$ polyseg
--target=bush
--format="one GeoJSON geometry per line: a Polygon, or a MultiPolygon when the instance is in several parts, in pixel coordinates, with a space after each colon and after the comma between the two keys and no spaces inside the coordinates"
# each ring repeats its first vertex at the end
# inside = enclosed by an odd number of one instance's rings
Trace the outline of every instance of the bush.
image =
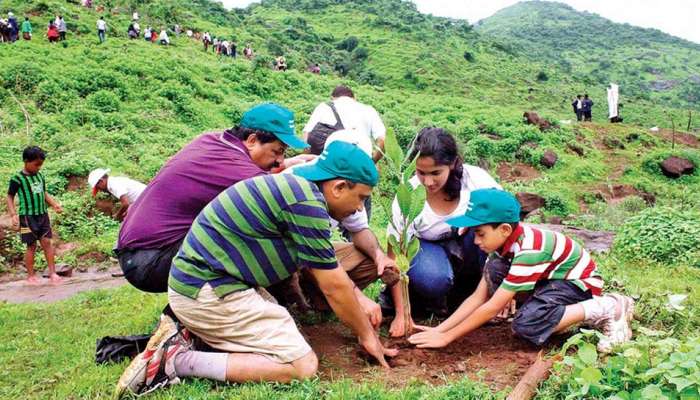
{"type": "Polygon", "coordinates": [[[33,92],[37,85],[46,79],[46,74],[34,63],[26,62],[5,67],[1,77],[2,79],[2,87],[22,93],[29,93],[33,92]]]}
{"type": "Polygon", "coordinates": [[[86,99],[87,103],[90,107],[94,109],[105,113],[116,112],[120,110],[120,101],[117,95],[110,91],[105,90],[101,90],[89,95],[86,99]]]}
{"type": "Polygon", "coordinates": [[[549,79],[549,78],[546,72],[542,71],[540,71],[537,75],[537,81],[542,82],[548,81],[549,79]]]}
{"type": "Polygon", "coordinates": [[[350,36],[345,39],[337,44],[336,48],[339,50],[345,50],[349,52],[351,52],[358,46],[359,42],[359,40],[354,36],[350,36]]]}
{"type": "Polygon", "coordinates": [[[57,82],[52,80],[48,80],[39,84],[36,89],[36,97],[37,105],[44,111],[51,113],[60,111],[70,105],[77,97],[77,93],[68,87],[66,84],[57,82]]]}
{"type": "Polygon", "coordinates": [[[700,212],[692,209],[676,209],[669,207],[653,207],[642,211],[637,215],[631,218],[622,226],[615,240],[615,249],[627,257],[639,260],[647,259],[662,263],[674,264],[684,262],[690,262],[700,267],[700,254],[698,250],[700,246],[700,212]]]}

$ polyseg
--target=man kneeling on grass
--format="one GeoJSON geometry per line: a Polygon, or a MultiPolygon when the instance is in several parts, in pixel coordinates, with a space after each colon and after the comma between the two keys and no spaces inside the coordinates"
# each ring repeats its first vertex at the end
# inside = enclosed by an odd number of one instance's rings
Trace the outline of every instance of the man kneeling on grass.
{"type": "Polygon", "coordinates": [[[520,207],[518,201],[509,193],[495,189],[482,189],[471,192],[470,206],[464,215],[447,221],[451,226],[475,229],[475,244],[487,253],[495,253],[485,266],[481,281],[476,291],[446,320],[435,328],[419,327],[426,331],[410,336],[409,341],[421,348],[440,348],[478,328],[493,318],[508,305],[518,292],[534,291],[521,307],[514,318],[512,329],[515,334],[539,346],[545,343],[552,334],[564,331],[576,323],[583,323],[601,331],[606,337],[597,343],[600,352],[609,352],[613,346],[631,340],[632,332],[629,324],[633,316],[633,299],[617,294],[600,295],[603,283],[589,254],[581,245],[559,233],[538,229],[519,223],[520,207]]]}
{"type": "Polygon", "coordinates": [[[392,356],[398,352],[383,347],[353,292],[354,286],[343,268],[339,268],[331,241],[329,216],[340,221],[360,209],[378,181],[378,172],[370,157],[355,145],[340,141],[331,144],[315,163],[297,168],[294,174],[281,174],[252,178],[235,184],[215,198],[197,217],[172,265],[169,281],[169,303],[180,324],[164,314],[146,350],[134,359],[117,384],[117,397],[126,392],[143,393],[165,385],[176,383],[183,377],[198,377],[231,382],[287,382],[316,375],[318,358],[305,340],[287,310],[273,302],[264,288],[281,281],[301,268],[308,268],[337,316],[353,329],[364,349],[386,367],[385,355],[392,356]],[[198,336],[207,344],[223,353],[193,351],[190,332],[198,336]]]}

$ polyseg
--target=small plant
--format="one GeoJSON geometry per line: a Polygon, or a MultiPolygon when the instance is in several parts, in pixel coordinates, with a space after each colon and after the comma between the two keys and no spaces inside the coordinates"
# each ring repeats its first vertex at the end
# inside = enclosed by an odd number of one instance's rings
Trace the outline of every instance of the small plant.
{"type": "Polygon", "coordinates": [[[404,300],[403,316],[405,325],[404,331],[407,338],[411,332],[411,314],[409,294],[409,278],[407,274],[411,260],[416,256],[420,249],[420,243],[418,237],[409,237],[408,230],[423,208],[426,200],[426,191],[424,185],[418,185],[414,188],[409,181],[415,172],[418,155],[409,160],[413,145],[409,147],[409,151],[405,154],[399,145],[393,130],[389,129],[386,134],[385,147],[385,155],[390,173],[398,182],[396,189],[396,197],[401,213],[401,226],[395,226],[393,220],[390,220],[395,230],[399,235],[398,239],[393,235],[388,235],[388,242],[396,257],[396,263],[400,271],[400,281],[402,296],[404,300]]]}

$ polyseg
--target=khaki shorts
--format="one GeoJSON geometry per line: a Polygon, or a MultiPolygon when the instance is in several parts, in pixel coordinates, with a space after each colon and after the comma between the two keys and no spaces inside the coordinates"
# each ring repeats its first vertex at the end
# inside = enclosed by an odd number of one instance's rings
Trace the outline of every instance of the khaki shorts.
{"type": "Polygon", "coordinates": [[[204,284],[196,300],[180,294],[169,288],[168,290],[169,304],[180,321],[192,332],[213,348],[232,353],[254,353],[263,355],[278,363],[289,363],[305,356],[312,350],[298,329],[293,319],[285,308],[266,299],[254,289],[250,289],[232,293],[220,299],[209,284],[204,284]]]}

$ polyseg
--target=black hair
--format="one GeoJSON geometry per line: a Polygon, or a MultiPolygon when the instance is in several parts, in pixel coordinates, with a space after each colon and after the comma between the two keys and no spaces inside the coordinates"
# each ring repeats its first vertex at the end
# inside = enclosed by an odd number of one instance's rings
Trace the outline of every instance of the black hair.
{"type": "Polygon", "coordinates": [[[331,96],[331,97],[336,98],[345,96],[349,97],[354,98],[354,94],[352,90],[348,87],[343,85],[339,85],[332,91],[331,96]]]}
{"type": "Polygon", "coordinates": [[[28,21],[29,19],[29,17],[25,16],[25,21],[28,21]]]}
{"type": "Polygon", "coordinates": [[[29,146],[24,149],[22,154],[24,162],[30,162],[34,161],[38,159],[45,160],[46,154],[43,149],[37,146],[29,146]]]}
{"type": "Polygon", "coordinates": [[[457,144],[453,136],[444,129],[436,127],[426,127],[420,131],[414,145],[410,158],[411,160],[418,155],[421,157],[432,157],[436,165],[450,166],[450,172],[444,187],[444,190],[449,200],[453,200],[458,198],[461,190],[461,183],[463,175],[463,164],[462,159],[459,153],[457,144]]]}
{"type": "Polygon", "coordinates": [[[494,229],[498,228],[500,225],[505,224],[510,225],[513,231],[514,231],[518,228],[519,224],[519,222],[497,222],[493,223],[490,223],[484,224],[490,226],[494,229]]]}
{"type": "Polygon", "coordinates": [[[590,96],[587,94],[585,94],[584,97],[587,98],[590,96]]]}
{"type": "Polygon", "coordinates": [[[237,126],[225,131],[230,134],[231,134],[242,141],[245,141],[250,135],[255,134],[258,141],[263,144],[273,142],[279,139],[274,134],[264,131],[258,130],[237,126]]]}
{"type": "Polygon", "coordinates": [[[577,98],[581,98],[583,96],[579,94],[578,96],[577,94],[577,98]]]}
{"type": "Polygon", "coordinates": [[[319,188],[322,188],[325,183],[336,180],[340,179],[345,181],[348,186],[349,189],[353,189],[356,185],[357,183],[345,178],[339,177],[335,178],[334,178],[318,181],[314,181],[319,188]]]}

